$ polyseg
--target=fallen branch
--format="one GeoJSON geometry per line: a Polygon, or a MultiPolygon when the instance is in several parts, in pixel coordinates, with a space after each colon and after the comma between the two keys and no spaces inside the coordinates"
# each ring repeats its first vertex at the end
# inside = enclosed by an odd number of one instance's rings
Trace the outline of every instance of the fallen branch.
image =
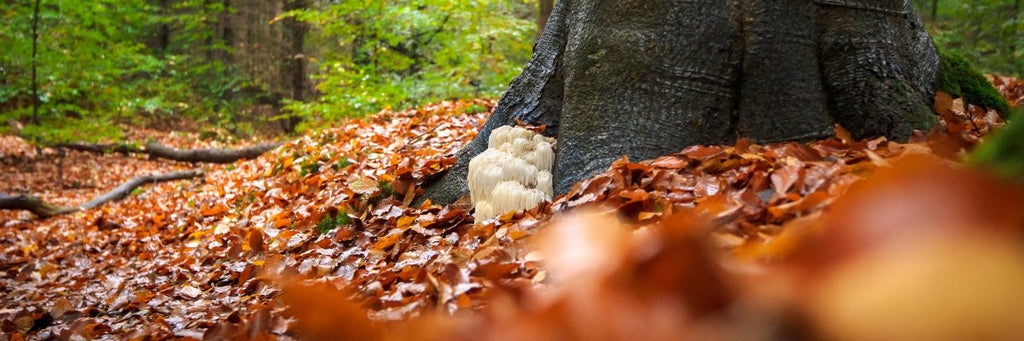
{"type": "Polygon", "coordinates": [[[234,149],[221,149],[217,148],[209,149],[201,149],[183,150],[165,146],[155,142],[148,143],[144,152],[152,156],[162,158],[178,161],[193,162],[222,163],[231,163],[241,159],[249,159],[254,158],[281,145],[280,143],[261,144],[259,145],[234,149]]]}
{"type": "Polygon", "coordinates": [[[194,178],[202,175],[204,171],[197,169],[193,170],[179,171],[134,177],[123,184],[108,192],[81,205],[80,209],[89,209],[97,207],[107,202],[120,200],[129,195],[134,189],[147,183],[154,183],[194,178]]]}
{"type": "Polygon", "coordinates": [[[147,154],[152,157],[187,162],[224,163],[231,163],[241,159],[249,159],[254,158],[281,145],[280,143],[271,143],[239,148],[222,148],[194,149],[186,150],[169,147],[156,142],[150,142],[143,146],[123,143],[115,144],[93,144],[77,142],[58,144],[54,146],[68,149],[103,154],[116,152],[124,154],[133,153],[147,154]]]}
{"type": "Polygon", "coordinates": [[[11,196],[0,193],[0,210],[14,209],[21,210],[27,210],[39,217],[44,218],[77,212],[82,210],[96,208],[108,202],[121,200],[127,196],[135,189],[147,183],[154,183],[194,178],[205,174],[201,169],[179,171],[139,176],[133,178],[112,190],[89,201],[77,207],[67,207],[50,204],[43,201],[37,197],[26,194],[11,196]]]}
{"type": "Polygon", "coordinates": [[[143,149],[136,145],[128,144],[94,144],[79,142],[74,142],[72,143],[64,143],[53,145],[56,147],[80,151],[90,152],[100,154],[106,154],[115,152],[124,154],[133,153],[143,153],[143,149]]]}
{"type": "Polygon", "coordinates": [[[0,209],[9,210],[9,209],[18,210],[27,210],[39,217],[45,218],[53,216],[71,213],[78,211],[79,209],[49,204],[43,201],[37,197],[23,194],[14,196],[9,196],[5,194],[0,194],[0,209]]]}

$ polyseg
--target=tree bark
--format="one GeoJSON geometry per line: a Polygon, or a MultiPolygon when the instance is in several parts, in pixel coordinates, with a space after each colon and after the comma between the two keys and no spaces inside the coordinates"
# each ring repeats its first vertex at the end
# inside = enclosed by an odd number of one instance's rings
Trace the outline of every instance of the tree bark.
{"type": "Polygon", "coordinates": [[[155,174],[135,177],[112,190],[89,201],[77,207],[65,207],[47,203],[36,197],[24,194],[13,196],[0,193],[0,210],[27,210],[39,217],[44,218],[77,212],[82,210],[96,208],[108,202],[121,200],[126,197],[136,188],[148,183],[153,183],[195,178],[204,175],[203,170],[196,170],[178,171],[159,174],[155,174]]]}
{"type": "Polygon", "coordinates": [[[576,181],[598,173],[623,155],[638,161],[676,152],[690,145],[733,143],[739,136],[765,142],[820,139],[832,136],[834,123],[840,123],[857,138],[883,135],[897,140],[908,138],[915,129],[925,129],[935,122],[931,107],[939,65],[938,55],[909,0],[695,0],[691,1],[647,0],[558,0],[548,25],[534,49],[534,57],[504,95],[493,115],[483,126],[478,136],[459,152],[457,165],[426,189],[423,196],[439,203],[450,203],[466,194],[466,166],[470,159],[485,149],[490,132],[497,126],[515,124],[516,120],[536,125],[548,124],[548,135],[558,135],[555,171],[556,193],[566,193],[576,181]]]}
{"type": "Polygon", "coordinates": [[[133,153],[147,154],[152,157],[187,162],[224,163],[231,163],[243,159],[252,159],[281,145],[280,143],[271,143],[234,149],[222,148],[200,149],[183,150],[165,146],[156,142],[151,142],[142,147],[130,144],[103,144],[71,143],[59,144],[55,146],[69,149],[103,154],[116,152],[124,154],[133,153]]]}
{"type": "Polygon", "coordinates": [[[558,117],[562,110],[563,81],[560,65],[566,41],[566,0],[557,2],[544,30],[534,47],[534,55],[524,68],[523,72],[511,83],[509,88],[490,117],[480,129],[478,136],[458,152],[456,164],[430,186],[426,187],[424,192],[416,201],[416,205],[428,198],[436,203],[447,204],[454,202],[468,193],[468,186],[466,181],[470,159],[487,149],[487,138],[492,130],[500,126],[514,124],[517,120],[538,125],[547,125],[546,133],[550,136],[558,133],[558,117]]]}

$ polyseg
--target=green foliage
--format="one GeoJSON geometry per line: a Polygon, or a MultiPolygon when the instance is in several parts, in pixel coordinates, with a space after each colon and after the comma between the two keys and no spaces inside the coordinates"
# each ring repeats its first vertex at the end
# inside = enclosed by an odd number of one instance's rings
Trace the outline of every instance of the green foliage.
{"type": "Polygon", "coordinates": [[[1005,116],[1009,111],[1009,104],[992,84],[963,57],[954,53],[943,52],[939,53],[941,58],[941,68],[937,86],[938,90],[948,93],[953,96],[963,98],[965,102],[981,106],[988,109],[995,109],[1005,116]]]}
{"type": "Polygon", "coordinates": [[[42,124],[26,125],[21,134],[36,143],[43,144],[79,141],[86,142],[100,142],[104,140],[120,140],[123,134],[121,130],[111,122],[109,117],[93,117],[88,120],[84,119],[59,117],[47,121],[42,124]]]}
{"type": "Polygon", "coordinates": [[[485,106],[478,104],[474,103],[465,109],[465,113],[468,114],[475,114],[488,111],[488,110],[485,106]]]}
{"type": "Polygon", "coordinates": [[[941,49],[962,54],[977,65],[983,72],[1015,76],[1024,76],[1024,14],[1019,1],[1011,0],[944,0],[938,2],[937,18],[933,19],[931,15],[933,2],[929,0],[915,0],[914,2],[921,15],[925,18],[934,41],[941,49]]]}
{"type": "Polygon", "coordinates": [[[226,64],[203,58],[210,49],[227,49],[223,44],[201,47],[211,31],[211,15],[228,10],[221,5],[203,5],[201,0],[180,1],[175,14],[163,15],[148,0],[66,0],[41,2],[38,27],[39,33],[36,61],[40,96],[33,100],[31,88],[33,0],[18,0],[0,8],[0,16],[6,25],[0,32],[0,41],[4,47],[0,56],[0,121],[14,120],[29,123],[20,133],[24,136],[42,142],[113,140],[120,138],[118,124],[179,120],[182,115],[220,125],[230,121],[230,116],[241,101],[228,99],[228,94],[245,85],[246,80],[226,64]],[[158,27],[169,23],[183,23],[169,49],[159,51],[144,44],[158,27]],[[32,116],[32,103],[38,99],[40,107],[39,118],[32,116]]]}
{"type": "MultiPolygon", "coordinates": [[[[77,0],[65,0],[59,2],[43,1],[40,8],[38,50],[36,59],[39,87],[40,114],[37,121],[41,126],[28,126],[22,133],[33,139],[44,139],[69,137],[82,133],[83,128],[105,128],[109,122],[127,115],[125,101],[133,95],[118,85],[136,68],[145,47],[134,39],[150,23],[149,8],[145,0],[77,0]],[[73,131],[51,131],[63,128],[73,131]]],[[[4,42],[4,51],[0,52],[0,96],[0,107],[5,109],[0,120],[20,120],[32,117],[31,103],[32,35],[33,1],[18,1],[4,7],[1,13],[6,27],[0,31],[0,41],[4,42]]],[[[117,133],[107,129],[98,129],[88,136],[103,137],[116,137],[117,133]]]]}
{"type": "Polygon", "coordinates": [[[321,234],[325,234],[337,228],[337,227],[347,225],[351,223],[351,219],[348,215],[346,210],[342,210],[333,216],[330,214],[325,215],[321,221],[317,223],[315,227],[317,232],[321,234]]]}
{"type": "MultiPolygon", "coordinates": [[[[498,96],[526,62],[535,37],[534,0],[313,0],[275,19],[240,20],[226,1],[192,0],[153,1],[149,0],[42,0],[39,16],[38,65],[39,95],[31,93],[33,0],[12,0],[1,6],[0,53],[0,121],[19,121],[26,126],[19,133],[38,142],[53,143],[74,140],[118,140],[122,134],[118,129],[126,124],[175,123],[183,118],[237,134],[254,133],[254,125],[278,118],[290,127],[302,117],[310,125],[392,108],[396,110],[445,99],[498,96]],[[284,100],[288,110],[280,114],[275,111],[282,102],[282,86],[266,84],[269,77],[277,81],[297,58],[303,58],[317,83],[316,97],[304,102],[284,100]],[[236,46],[250,56],[257,50],[275,63],[264,70],[240,58],[233,58],[236,46]],[[290,30],[292,19],[308,24],[312,30],[302,38],[273,34],[290,30]],[[265,116],[240,117],[256,104],[273,106],[265,116]],[[304,40],[306,53],[298,54],[282,45],[304,40]],[[261,32],[263,41],[241,39],[242,32],[261,32]],[[32,111],[33,102],[41,105],[38,117],[32,111]]],[[[258,9],[246,8],[246,19],[279,14],[280,6],[260,2],[258,9]]]]}
{"type": "Polygon", "coordinates": [[[986,141],[977,147],[969,156],[969,162],[973,164],[984,168],[996,174],[1007,178],[1024,180],[1024,121],[1024,109],[1019,108],[1014,111],[1005,127],[989,135],[986,141]]]}
{"type": "Polygon", "coordinates": [[[535,32],[535,25],[526,18],[518,18],[512,14],[518,7],[535,5],[518,0],[341,0],[319,8],[291,12],[286,14],[315,26],[314,45],[319,46],[313,59],[321,71],[316,77],[321,98],[311,102],[288,102],[287,108],[296,114],[317,119],[333,119],[356,116],[389,108],[402,109],[424,103],[445,99],[499,95],[528,59],[535,32]]]}

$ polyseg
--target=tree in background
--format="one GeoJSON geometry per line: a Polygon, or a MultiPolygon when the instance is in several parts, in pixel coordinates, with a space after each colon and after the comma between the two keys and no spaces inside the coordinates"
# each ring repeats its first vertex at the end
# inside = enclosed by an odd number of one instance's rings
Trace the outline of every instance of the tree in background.
{"type": "Polygon", "coordinates": [[[291,11],[280,19],[293,17],[312,26],[308,43],[312,45],[310,60],[318,71],[316,75],[318,99],[306,102],[289,101],[288,108],[293,114],[318,119],[330,119],[364,114],[386,108],[404,108],[423,103],[446,99],[499,95],[528,59],[534,36],[534,23],[530,18],[515,15],[525,7],[528,13],[533,11],[536,4],[509,0],[344,0],[327,3],[318,2],[305,9],[291,11]]]}
{"type": "Polygon", "coordinates": [[[61,136],[86,139],[83,131],[99,132],[103,135],[117,135],[109,123],[126,114],[131,89],[117,85],[143,63],[144,46],[134,40],[152,21],[144,0],[115,1],[111,0],[82,1],[68,0],[57,2],[44,1],[24,0],[5,4],[0,10],[6,27],[0,31],[0,45],[5,49],[0,55],[0,110],[0,120],[7,122],[31,117],[32,122],[46,124],[47,129],[40,129],[35,125],[29,125],[25,133],[42,138],[61,136]],[[33,104],[39,104],[38,113],[33,113],[33,104]]]}
{"type": "Polygon", "coordinates": [[[542,32],[548,20],[553,9],[554,4],[554,0],[538,0],[538,9],[539,11],[536,17],[537,27],[538,32],[542,32]]]}

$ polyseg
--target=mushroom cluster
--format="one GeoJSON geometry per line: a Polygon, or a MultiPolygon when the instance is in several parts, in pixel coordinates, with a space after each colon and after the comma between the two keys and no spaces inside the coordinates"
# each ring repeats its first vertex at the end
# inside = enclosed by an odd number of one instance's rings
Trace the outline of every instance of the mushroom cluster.
{"type": "Polygon", "coordinates": [[[469,164],[468,181],[472,202],[475,208],[474,217],[477,221],[489,219],[510,211],[530,208],[545,200],[550,200],[553,194],[553,186],[551,169],[554,161],[554,139],[542,135],[520,127],[502,126],[492,131],[488,140],[488,149],[472,159],[469,164]]]}

